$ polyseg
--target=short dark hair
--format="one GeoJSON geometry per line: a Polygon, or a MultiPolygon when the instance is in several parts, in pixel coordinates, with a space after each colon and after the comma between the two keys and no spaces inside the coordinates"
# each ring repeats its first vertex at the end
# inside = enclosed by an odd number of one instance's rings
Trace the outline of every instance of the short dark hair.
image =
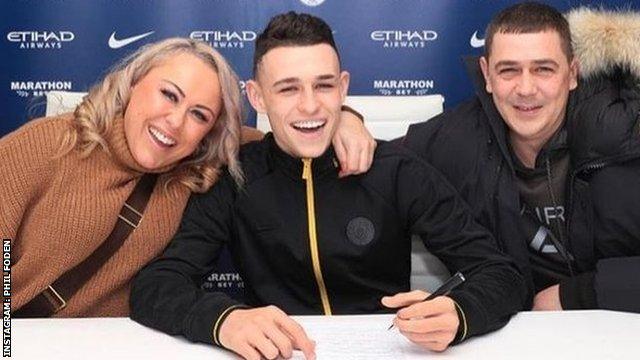
{"type": "Polygon", "coordinates": [[[564,16],[556,9],[548,5],[535,2],[524,2],[509,7],[503,10],[494,17],[489,24],[485,32],[485,55],[488,59],[490,55],[493,38],[496,33],[511,34],[528,34],[552,30],[558,33],[560,37],[562,49],[570,62],[573,58],[573,50],[569,25],[564,16]]]}
{"type": "Polygon", "coordinates": [[[258,37],[255,44],[255,50],[253,60],[253,72],[255,77],[257,74],[257,68],[263,56],[270,50],[277,47],[288,46],[307,46],[321,44],[328,44],[338,53],[330,26],[326,22],[319,18],[309,14],[290,11],[273,17],[264,30],[258,37]]]}

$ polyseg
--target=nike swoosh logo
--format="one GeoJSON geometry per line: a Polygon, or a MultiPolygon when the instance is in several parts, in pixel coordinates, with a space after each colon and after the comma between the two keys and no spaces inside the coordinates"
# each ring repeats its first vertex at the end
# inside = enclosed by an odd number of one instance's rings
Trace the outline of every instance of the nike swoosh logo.
{"type": "Polygon", "coordinates": [[[108,41],[108,44],[110,48],[115,49],[121,48],[130,44],[146,37],[154,33],[156,31],[151,31],[143,34],[122,39],[116,39],[115,34],[116,36],[116,32],[114,31],[111,35],[108,41]]]}
{"type": "Polygon", "coordinates": [[[485,39],[479,39],[477,36],[478,31],[475,31],[472,36],[470,40],[470,45],[474,48],[479,48],[484,46],[485,44],[485,39]]]}

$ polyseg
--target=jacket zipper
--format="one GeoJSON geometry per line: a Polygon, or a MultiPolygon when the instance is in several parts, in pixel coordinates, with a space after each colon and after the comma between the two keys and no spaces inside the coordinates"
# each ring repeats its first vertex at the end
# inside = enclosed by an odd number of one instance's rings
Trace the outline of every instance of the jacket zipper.
{"type": "Polygon", "coordinates": [[[316,227],[315,216],[314,190],[313,183],[312,169],[311,167],[312,159],[305,158],[303,160],[303,166],[302,179],[304,179],[306,183],[307,209],[308,220],[309,242],[313,268],[315,277],[318,287],[323,309],[325,315],[332,315],[331,308],[328,295],[321,270],[318,247],[316,227]]]}
{"type": "MultiPolygon", "coordinates": [[[[585,171],[588,172],[601,169],[608,165],[612,161],[597,161],[582,166],[571,173],[569,180],[568,193],[566,207],[566,230],[569,237],[571,233],[571,224],[573,208],[573,194],[574,182],[577,175],[578,174],[585,171]]],[[[568,241],[567,245],[569,249],[569,252],[573,250],[570,242],[568,241]]]]}
{"type": "MultiPolygon", "coordinates": [[[[495,183],[495,187],[493,193],[493,198],[495,211],[494,212],[495,214],[499,214],[499,195],[498,197],[499,186],[502,168],[503,166],[502,162],[500,162],[497,167],[496,172],[495,183]]],[[[505,252],[505,246],[502,238],[500,229],[502,225],[500,223],[500,216],[496,215],[493,220],[493,224],[495,231],[495,238],[497,246],[500,251],[505,252]]]]}

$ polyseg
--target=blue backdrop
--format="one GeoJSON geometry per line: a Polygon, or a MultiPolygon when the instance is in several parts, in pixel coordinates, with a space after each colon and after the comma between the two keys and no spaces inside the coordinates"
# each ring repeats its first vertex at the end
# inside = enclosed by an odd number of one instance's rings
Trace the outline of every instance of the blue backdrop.
{"type": "MultiPolygon", "coordinates": [[[[273,15],[288,10],[308,12],[322,17],[333,27],[345,68],[352,73],[351,95],[409,95],[439,93],[445,96],[445,107],[453,106],[471,94],[461,60],[462,56],[480,53],[484,29],[493,14],[514,1],[482,0],[247,0],[22,0],[18,1],[3,1],[0,5],[1,32],[0,57],[0,136],[16,128],[29,119],[44,114],[44,101],[40,96],[48,90],[86,91],[113,63],[141,45],[168,37],[183,36],[207,41],[220,50],[232,63],[243,81],[251,77],[251,56],[256,35],[273,15]]],[[[562,10],[584,4],[639,8],[638,0],[580,1],[547,1],[562,10]]],[[[252,125],[255,117],[250,115],[247,122],[252,125]]]]}
{"type": "MultiPolygon", "coordinates": [[[[27,121],[44,113],[43,94],[50,90],[86,91],[100,78],[112,64],[141,45],[168,37],[181,36],[204,40],[218,49],[232,64],[242,80],[241,87],[251,75],[251,61],[256,35],[274,14],[290,10],[312,13],[325,19],[333,27],[345,69],[352,73],[350,95],[405,95],[442,94],[445,98],[445,108],[453,106],[472,94],[462,63],[463,56],[481,53],[485,27],[491,16],[514,1],[492,0],[191,0],[22,0],[0,2],[1,37],[0,48],[0,137],[27,121]]],[[[639,0],[578,1],[574,0],[546,1],[563,11],[581,5],[633,8],[640,9],[639,0]]],[[[213,274],[208,287],[226,289],[231,292],[241,291],[243,284],[227,263],[220,272],[213,274]]],[[[254,124],[254,114],[249,113],[247,124],[254,124]]]]}

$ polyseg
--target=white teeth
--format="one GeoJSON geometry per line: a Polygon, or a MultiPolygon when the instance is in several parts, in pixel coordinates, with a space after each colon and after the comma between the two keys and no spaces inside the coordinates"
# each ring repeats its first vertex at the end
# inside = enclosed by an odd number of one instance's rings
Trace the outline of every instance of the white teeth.
{"type": "Polygon", "coordinates": [[[304,120],[306,121],[302,121],[294,122],[292,125],[296,128],[307,129],[311,129],[318,128],[324,125],[326,121],[320,120],[304,120]]]}
{"type": "Polygon", "coordinates": [[[149,127],[149,131],[152,136],[164,145],[171,146],[175,145],[176,141],[163,133],[159,130],[153,127],[149,127]]]}

